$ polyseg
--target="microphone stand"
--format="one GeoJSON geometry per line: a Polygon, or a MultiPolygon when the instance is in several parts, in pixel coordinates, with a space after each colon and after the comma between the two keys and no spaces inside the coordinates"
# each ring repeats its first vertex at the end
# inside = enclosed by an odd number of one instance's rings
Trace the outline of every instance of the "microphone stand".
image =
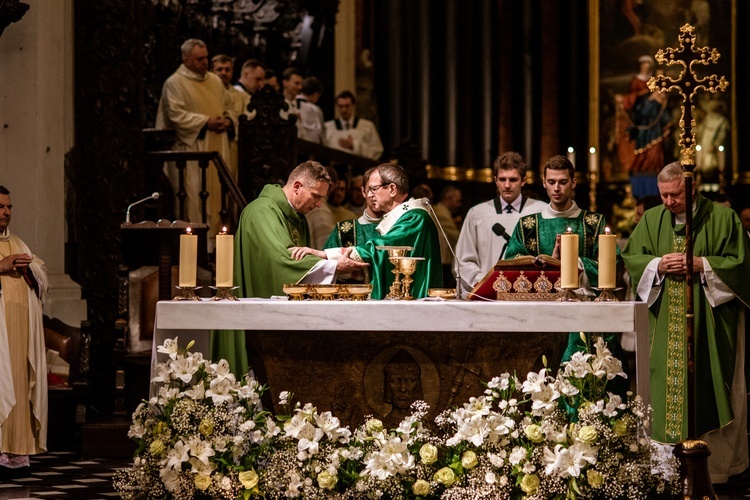
{"type": "Polygon", "coordinates": [[[139,204],[152,199],[157,200],[160,196],[160,192],[154,192],[149,196],[135,202],[131,204],[127,207],[126,214],[125,223],[130,225],[131,221],[130,218],[130,214],[131,208],[139,204]]]}
{"type": "Polygon", "coordinates": [[[461,299],[461,286],[460,265],[458,265],[458,260],[456,254],[454,250],[448,241],[446,234],[428,198],[423,198],[423,202],[429,207],[429,210],[433,220],[436,224],[436,225],[440,230],[448,245],[447,245],[450,250],[456,264],[455,268],[456,270],[456,299],[461,299]]]}

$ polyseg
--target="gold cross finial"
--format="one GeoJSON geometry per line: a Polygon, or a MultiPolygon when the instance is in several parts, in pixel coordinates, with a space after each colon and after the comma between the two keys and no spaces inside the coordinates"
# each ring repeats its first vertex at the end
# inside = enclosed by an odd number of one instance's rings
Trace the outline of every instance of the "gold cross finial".
{"type": "Polygon", "coordinates": [[[679,143],[682,148],[683,159],[681,163],[683,167],[690,165],[690,171],[695,164],[695,135],[693,130],[696,125],[693,113],[695,106],[693,100],[699,90],[715,93],[719,91],[725,91],[729,84],[724,76],[712,75],[700,78],[696,72],[696,66],[717,62],[720,56],[718,50],[705,47],[695,47],[696,36],[694,27],[688,23],[681,27],[679,36],[680,46],[676,48],[660,49],[654,58],[661,64],[682,66],[682,70],[677,78],[661,75],[652,76],[648,83],[649,90],[653,92],[669,92],[674,89],[678,90],[682,97],[680,126],[683,130],[679,143]]]}

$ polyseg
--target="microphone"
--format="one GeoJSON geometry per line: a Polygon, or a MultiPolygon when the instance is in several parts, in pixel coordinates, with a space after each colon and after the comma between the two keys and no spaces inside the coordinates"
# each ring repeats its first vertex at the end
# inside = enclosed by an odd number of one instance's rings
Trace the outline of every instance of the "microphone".
{"type": "MultiPolygon", "coordinates": [[[[428,198],[423,198],[422,201],[429,209],[432,218],[441,232],[447,243],[448,239],[441,224],[428,198]]],[[[460,266],[456,265],[456,298],[461,300],[461,287],[460,266]]],[[[458,264],[458,260],[455,252],[449,242],[448,247],[450,250],[455,262],[458,264]]]]}
{"type": "Polygon", "coordinates": [[[492,227],[492,231],[498,236],[505,238],[505,243],[502,249],[498,260],[502,260],[504,254],[506,250],[511,237],[507,232],[503,225],[499,223],[495,223],[492,227]]]}
{"type": "Polygon", "coordinates": [[[132,207],[139,204],[152,199],[157,200],[160,196],[160,192],[154,192],[149,196],[135,202],[131,204],[127,207],[125,223],[130,223],[130,211],[132,207]]]}

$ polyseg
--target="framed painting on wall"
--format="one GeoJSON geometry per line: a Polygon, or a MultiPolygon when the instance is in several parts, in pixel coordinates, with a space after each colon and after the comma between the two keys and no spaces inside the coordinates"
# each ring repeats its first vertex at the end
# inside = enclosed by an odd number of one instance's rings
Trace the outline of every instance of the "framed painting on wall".
{"type": "Polygon", "coordinates": [[[681,69],[679,65],[667,66],[655,64],[654,57],[660,49],[679,46],[678,36],[682,26],[688,23],[694,26],[697,37],[696,47],[716,48],[721,56],[717,63],[698,67],[699,76],[724,75],[730,82],[729,91],[722,93],[701,93],[695,103],[696,139],[701,148],[696,158],[696,171],[705,185],[724,183],[729,176],[726,165],[736,165],[732,143],[736,144],[736,121],[733,90],[736,29],[736,0],[659,0],[589,0],[590,84],[590,130],[589,143],[597,149],[601,180],[607,182],[624,182],[657,171],[667,163],[681,160],[679,141],[680,135],[681,97],[674,91],[668,94],[649,93],[646,83],[652,75],[662,73],[677,77],[681,69]]]}

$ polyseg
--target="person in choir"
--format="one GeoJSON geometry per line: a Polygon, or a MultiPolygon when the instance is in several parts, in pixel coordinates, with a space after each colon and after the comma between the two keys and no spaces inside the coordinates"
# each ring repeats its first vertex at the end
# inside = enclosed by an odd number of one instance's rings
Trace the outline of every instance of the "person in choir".
{"type": "Polygon", "coordinates": [[[316,143],[323,144],[325,140],[325,122],[323,112],[317,104],[323,92],[323,84],[317,77],[308,77],[303,80],[300,93],[295,97],[299,112],[297,124],[298,132],[298,137],[316,143]]]}
{"type": "Polygon", "coordinates": [[[325,129],[326,145],[332,148],[342,150],[355,155],[375,160],[379,160],[384,151],[380,136],[375,125],[372,121],[356,116],[356,98],[352,92],[345,90],[335,97],[335,103],[339,118],[325,122],[325,129]]]}
{"type": "Polygon", "coordinates": [[[282,92],[281,91],[281,85],[278,79],[276,72],[271,69],[266,69],[265,76],[264,85],[267,85],[272,88],[278,93],[282,92]]]}
{"type": "Polygon", "coordinates": [[[251,96],[265,85],[266,69],[265,64],[258,60],[254,59],[249,59],[243,63],[240,76],[237,83],[234,86],[234,88],[251,96]]]}
{"type": "MultiPolygon", "coordinates": [[[[231,102],[230,111],[230,115],[236,124],[239,117],[247,112],[247,107],[250,101],[250,96],[246,93],[236,89],[231,84],[234,68],[234,63],[232,58],[224,54],[215,55],[211,60],[211,71],[219,77],[224,85],[225,90],[228,94],[231,102]]],[[[230,172],[236,183],[237,180],[238,164],[238,134],[236,134],[230,142],[230,156],[227,161],[230,172]]]]}
{"type": "Polygon", "coordinates": [[[651,405],[653,409],[652,438],[660,442],[676,443],[688,437],[686,330],[686,273],[693,273],[694,327],[694,350],[697,411],[695,423],[698,437],[708,443],[711,453],[708,462],[712,482],[725,482],[729,475],[742,473],[748,466],[747,413],[744,333],[745,309],[750,303],[750,242],[736,213],[697,194],[693,185],[692,227],[693,239],[693,261],[686,262],[685,235],[686,193],[682,167],[675,161],[662,169],[657,180],[663,205],[647,211],[633,232],[623,252],[623,257],[638,299],[648,303],[651,344],[650,351],[650,367],[651,405]]]}
{"type": "MultiPolygon", "coordinates": [[[[320,255],[335,260],[350,251],[352,259],[370,264],[371,281],[373,288],[371,295],[372,299],[383,299],[387,294],[394,279],[392,268],[387,251],[376,249],[382,246],[411,246],[415,249],[409,255],[416,257],[424,257],[425,260],[417,264],[416,272],[412,275],[413,281],[410,293],[415,298],[427,297],[429,288],[440,288],[442,284],[442,273],[439,256],[439,247],[438,230],[430,215],[427,204],[422,199],[406,201],[409,191],[407,175],[401,166],[386,163],[376,167],[369,177],[367,193],[368,203],[374,211],[386,213],[376,228],[377,235],[369,240],[347,248],[328,248],[320,255]]],[[[299,249],[303,253],[311,249],[299,249]]]]}
{"type": "MultiPolygon", "coordinates": [[[[343,250],[336,261],[328,260],[310,248],[310,233],[305,215],[317,208],[323,203],[331,182],[328,171],[319,162],[307,161],[294,168],[284,185],[266,185],[257,199],[248,204],[242,211],[235,236],[234,263],[234,278],[238,297],[254,297],[267,298],[284,295],[283,285],[293,283],[332,284],[337,274],[348,275],[369,265],[350,258],[351,249],[343,250]]],[[[222,331],[211,335],[211,359],[227,359],[234,374],[240,376],[247,372],[248,364],[244,331],[222,331]]]]}
{"type": "Polygon", "coordinates": [[[457,243],[460,231],[460,226],[461,218],[458,212],[462,205],[462,194],[459,188],[452,185],[448,185],[441,191],[440,200],[434,207],[435,215],[445,234],[440,234],[440,243],[441,261],[443,272],[443,284],[447,287],[455,287],[456,280],[453,274],[453,266],[454,264],[453,253],[457,243]]]}
{"type": "Polygon", "coordinates": [[[417,199],[422,198],[427,198],[432,204],[434,197],[433,191],[430,186],[424,183],[416,186],[412,189],[412,197],[417,199]]]}
{"type": "MultiPolygon", "coordinates": [[[[575,170],[572,164],[565,156],[557,155],[549,159],[544,166],[543,184],[551,201],[540,212],[520,217],[511,237],[504,259],[510,259],[525,255],[547,255],[560,260],[560,235],[569,228],[579,236],[579,268],[582,272],[579,289],[575,290],[576,293],[593,297],[595,294],[592,287],[598,287],[598,236],[605,232],[606,222],[602,214],[579,208],[574,200],[575,170]]],[[[574,353],[579,351],[592,352],[595,339],[593,335],[586,335],[585,345],[579,332],[572,332],[569,336],[567,348],[562,358],[562,362],[568,361],[574,353]]],[[[601,334],[612,353],[622,362],[624,373],[629,374],[627,358],[621,347],[618,334],[601,334]]],[[[607,384],[611,391],[625,397],[629,387],[629,381],[621,377],[617,377],[607,384]]]]}
{"type": "Polygon", "coordinates": [[[331,182],[326,198],[317,209],[311,211],[305,215],[308,225],[310,233],[309,240],[312,248],[322,250],[327,239],[336,224],[333,212],[328,204],[327,199],[332,193],[335,186],[338,182],[338,176],[336,171],[333,167],[325,166],[327,172],[328,172],[331,182]]]}
{"type": "Polygon", "coordinates": [[[361,215],[364,211],[366,206],[366,193],[363,188],[364,186],[364,180],[362,175],[356,175],[349,180],[348,201],[345,206],[357,215],[361,215]]]}
{"type": "Polygon", "coordinates": [[[47,272],[44,262],[32,253],[26,244],[9,230],[12,212],[10,193],[4,186],[0,186],[0,287],[2,297],[0,301],[0,373],[3,383],[0,387],[0,466],[11,468],[29,466],[29,456],[46,452],[48,408],[47,391],[47,371],[44,332],[42,322],[42,304],[47,292],[47,272]]]}
{"type": "Polygon", "coordinates": [[[740,210],[739,215],[742,224],[744,228],[750,237],[750,207],[745,207],[740,210]]]}
{"type": "Polygon", "coordinates": [[[357,219],[356,214],[350,210],[345,205],[347,190],[347,183],[346,179],[340,177],[328,200],[329,205],[337,223],[347,220],[357,219]]]}
{"type": "MultiPolygon", "coordinates": [[[[375,209],[374,198],[367,197],[366,202],[366,207],[361,217],[338,222],[330,235],[323,248],[327,249],[362,245],[378,235],[376,228],[385,213],[384,211],[375,209]]],[[[370,274],[368,268],[364,268],[362,271],[346,278],[347,282],[360,282],[370,283],[370,274]]],[[[368,192],[374,184],[371,180],[372,173],[376,171],[377,167],[372,167],[363,174],[364,184],[363,192],[368,192]]]]}
{"type": "Polygon", "coordinates": [[[282,74],[282,90],[284,98],[289,108],[289,112],[298,116],[299,112],[297,101],[296,99],[300,92],[303,82],[303,76],[299,69],[292,67],[288,67],[282,74]]]}
{"type": "MultiPolygon", "coordinates": [[[[227,163],[231,157],[230,142],[234,137],[236,128],[232,115],[232,101],[221,80],[217,75],[208,71],[209,63],[207,45],[199,39],[188,39],[181,47],[183,64],[164,83],[156,120],[156,128],[174,130],[177,138],[175,149],[183,151],[218,151],[227,163]]],[[[202,191],[200,170],[196,161],[188,162],[184,177],[186,219],[192,222],[202,222],[201,200],[198,194],[202,191]]],[[[221,227],[220,213],[221,207],[221,186],[216,168],[209,168],[207,172],[206,190],[209,194],[206,206],[210,238],[218,232],[221,227]]],[[[171,162],[165,166],[175,192],[179,192],[177,167],[171,162]]]]}
{"type": "Polygon", "coordinates": [[[494,179],[497,191],[497,197],[473,207],[468,211],[460,232],[456,248],[457,259],[456,274],[462,281],[462,293],[464,297],[492,270],[497,261],[502,259],[504,250],[510,240],[510,236],[520,216],[539,212],[547,205],[543,202],[522,195],[522,189],[525,184],[527,166],[521,155],[515,152],[507,152],[497,157],[494,163],[494,179]]]}

